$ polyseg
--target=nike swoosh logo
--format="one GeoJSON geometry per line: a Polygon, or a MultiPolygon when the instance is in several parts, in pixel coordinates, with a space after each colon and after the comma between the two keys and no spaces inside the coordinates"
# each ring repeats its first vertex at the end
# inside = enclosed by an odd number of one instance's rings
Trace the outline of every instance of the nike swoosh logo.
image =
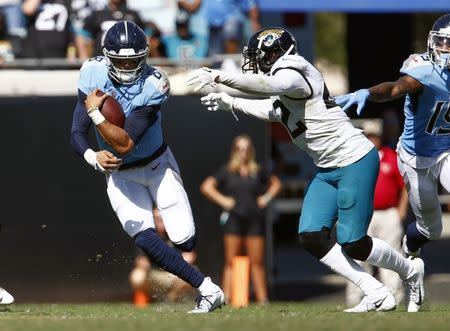
{"type": "Polygon", "coordinates": [[[154,170],[161,164],[159,163],[153,167],[150,168],[153,170],[154,170]]]}
{"type": "Polygon", "coordinates": [[[378,308],[376,309],[380,308],[384,300],[380,301],[379,303],[375,303],[375,308],[378,308]]]}
{"type": "Polygon", "coordinates": [[[419,297],[417,301],[416,302],[415,301],[416,305],[421,306],[423,302],[422,297],[422,295],[420,287],[419,288],[419,297]]]}

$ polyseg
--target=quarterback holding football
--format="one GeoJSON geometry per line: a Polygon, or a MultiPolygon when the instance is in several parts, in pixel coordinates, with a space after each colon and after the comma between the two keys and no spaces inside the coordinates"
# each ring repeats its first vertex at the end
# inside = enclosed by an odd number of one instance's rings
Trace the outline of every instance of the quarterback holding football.
{"type": "Polygon", "coordinates": [[[106,33],[103,44],[103,56],[98,56],[86,61],[81,68],[78,86],[78,102],[74,111],[72,127],[72,145],[76,152],[81,156],[95,169],[106,174],[108,196],[112,207],[126,232],[151,260],[199,290],[200,296],[197,304],[192,313],[206,313],[224,305],[224,296],[222,290],[207,277],[186,262],[175,248],[167,245],[156,232],[152,211],[154,206],[158,208],[169,238],[180,251],[191,251],[195,244],[196,232],[190,204],[182,182],[176,160],[163,139],[161,124],[161,106],[169,96],[170,84],[164,73],[147,64],[148,46],[145,34],[136,24],[126,21],[121,21],[114,24],[106,33]],[[110,123],[101,111],[103,103],[110,96],[114,96],[121,106],[126,118],[123,128],[110,123]],[[88,143],[88,131],[93,123],[100,150],[96,151],[88,143]],[[103,91],[105,95],[96,95],[99,90],[103,91]]]}

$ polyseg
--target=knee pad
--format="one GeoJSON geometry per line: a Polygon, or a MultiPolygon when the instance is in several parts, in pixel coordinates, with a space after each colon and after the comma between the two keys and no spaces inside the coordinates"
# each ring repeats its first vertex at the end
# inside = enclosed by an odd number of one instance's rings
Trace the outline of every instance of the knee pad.
{"type": "Polygon", "coordinates": [[[307,232],[299,233],[299,242],[302,247],[309,252],[318,259],[320,259],[328,253],[330,249],[335,245],[335,239],[331,237],[331,229],[324,227],[322,227],[321,231],[307,232]]]}
{"type": "Polygon", "coordinates": [[[368,257],[370,254],[373,245],[372,238],[366,235],[360,239],[359,240],[341,245],[346,254],[351,258],[354,259],[361,261],[365,261],[368,257]]]}
{"type": "Polygon", "coordinates": [[[174,244],[178,249],[184,252],[188,252],[192,251],[195,247],[196,243],[196,235],[195,235],[182,243],[174,244]]]}
{"type": "Polygon", "coordinates": [[[351,189],[345,188],[338,191],[337,202],[338,208],[341,209],[348,209],[354,205],[356,201],[356,191],[351,189]]]}

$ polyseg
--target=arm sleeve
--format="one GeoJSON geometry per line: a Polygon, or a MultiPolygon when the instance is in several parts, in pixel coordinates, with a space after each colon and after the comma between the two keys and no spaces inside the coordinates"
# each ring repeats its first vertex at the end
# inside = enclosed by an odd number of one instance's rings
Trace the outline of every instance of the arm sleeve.
{"type": "Polygon", "coordinates": [[[273,104],[271,99],[264,99],[260,100],[239,98],[234,98],[233,103],[233,109],[254,117],[267,121],[275,122],[281,120],[281,108],[274,108],[273,104]]]}
{"type": "Polygon", "coordinates": [[[304,75],[298,70],[290,68],[281,68],[272,76],[268,76],[256,74],[233,74],[220,71],[219,77],[220,83],[243,92],[268,96],[284,94],[297,98],[301,98],[310,97],[312,93],[312,89],[310,84],[304,75]]]}
{"type": "Polygon", "coordinates": [[[72,123],[71,134],[71,144],[76,153],[83,157],[86,150],[90,148],[88,140],[88,133],[92,122],[87,114],[85,109],[84,102],[86,98],[86,94],[78,90],[78,100],[74,111],[72,123]]]}
{"type": "Polygon", "coordinates": [[[151,106],[147,106],[140,108],[134,110],[126,119],[124,128],[132,140],[135,145],[138,143],[149,127],[150,127],[155,123],[158,118],[159,105],[155,105],[151,106]]]}

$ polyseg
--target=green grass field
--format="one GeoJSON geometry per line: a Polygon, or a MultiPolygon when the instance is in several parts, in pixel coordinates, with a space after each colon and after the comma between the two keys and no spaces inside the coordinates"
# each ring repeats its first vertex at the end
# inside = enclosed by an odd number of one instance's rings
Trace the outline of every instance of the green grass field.
{"type": "Polygon", "coordinates": [[[425,307],[424,311],[414,314],[406,313],[403,307],[393,312],[382,313],[348,314],[340,312],[346,307],[341,305],[306,303],[272,303],[265,306],[251,306],[247,308],[235,309],[227,307],[207,315],[187,315],[186,311],[192,308],[192,304],[153,304],[144,309],[137,309],[129,304],[16,304],[0,311],[0,331],[15,331],[24,330],[28,331],[41,330],[51,331],[100,330],[116,331],[133,330],[146,330],[150,331],[161,330],[173,331],[178,330],[212,331],[233,330],[257,331],[270,330],[368,330],[450,330],[450,305],[432,305],[425,307]]]}

